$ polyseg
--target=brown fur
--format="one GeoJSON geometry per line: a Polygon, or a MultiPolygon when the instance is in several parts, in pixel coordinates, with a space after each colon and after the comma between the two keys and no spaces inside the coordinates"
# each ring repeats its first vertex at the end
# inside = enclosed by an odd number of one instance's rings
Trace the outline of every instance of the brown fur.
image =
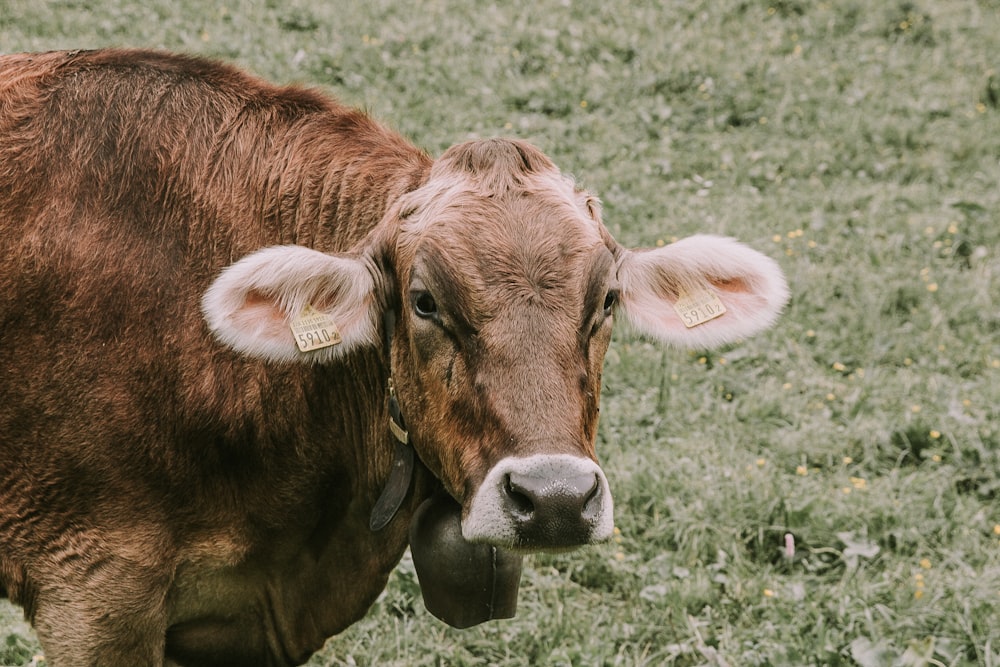
{"type": "Polygon", "coordinates": [[[212,277],[230,261],[267,244],[297,242],[330,252],[356,245],[381,218],[387,200],[421,182],[431,161],[420,152],[367,118],[304,89],[277,89],[224,66],[140,51],[0,57],[0,249],[6,261],[0,279],[0,458],[9,463],[0,468],[0,579],[38,627],[52,664],[157,664],[168,624],[179,660],[201,640],[185,640],[185,619],[171,619],[165,597],[188,595],[169,586],[188,570],[230,563],[253,579],[255,570],[304,568],[309,576],[260,600],[256,591],[232,603],[234,616],[203,639],[222,653],[261,649],[280,662],[301,662],[324,640],[363,614],[405,547],[405,524],[376,536],[367,531],[364,507],[370,508],[388,466],[382,431],[384,360],[376,348],[335,367],[274,367],[221,350],[206,333],[197,303],[212,277]],[[160,638],[158,646],[130,636],[136,647],[121,647],[121,624],[148,624],[160,638]],[[270,647],[253,645],[260,603],[270,615],[270,647]],[[279,536],[289,542],[288,554],[260,548],[279,536]],[[65,656],[67,652],[88,644],[93,654],[65,656]],[[316,554],[294,552],[296,544],[313,544],[316,554]],[[296,564],[316,557],[328,568],[296,564]]]}
{"type": "Polygon", "coordinates": [[[367,610],[405,549],[408,517],[439,482],[421,473],[398,518],[379,534],[369,531],[366,520],[390,466],[385,387],[390,365],[379,346],[361,349],[330,365],[275,364],[239,356],[212,340],[200,315],[199,298],[226,265],[263,246],[295,243],[326,252],[371,251],[385,284],[385,301],[403,314],[394,342],[393,368],[419,455],[460,502],[499,456],[528,453],[543,440],[551,451],[593,456],[601,362],[611,334],[600,313],[614,263],[593,203],[550,187],[558,172],[545,156],[523,143],[487,142],[456,147],[435,162],[365,115],[302,88],[277,88],[221,64],[136,50],[0,56],[0,488],[0,584],[36,625],[51,665],[159,665],[165,659],[186,665],[296,664],[367,610]],[[438,288],[447,321],[443,329],[408,315],[407,291],[415,271],[438,288]],[[406,194],[437,181],[456,192],[444,199],[406,194]],[[592,212],[593,234],[579,226],[580,209],[592,212]],[[436,206],[433,224],[412,222],[436,206]]]}

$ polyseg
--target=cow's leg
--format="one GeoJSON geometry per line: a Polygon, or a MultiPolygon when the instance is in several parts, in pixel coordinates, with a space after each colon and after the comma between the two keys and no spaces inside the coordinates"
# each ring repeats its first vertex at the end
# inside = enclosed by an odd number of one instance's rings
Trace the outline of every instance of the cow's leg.
{"type": "Polygon", "coordinates": [[[83,580],[50,581],[39,587],[34,623],[49,667],[163,667],[166,618],[164,602],[165,582],[132,564],[119,566],[103,562],[98,572],[92,573],[83,580]]]}

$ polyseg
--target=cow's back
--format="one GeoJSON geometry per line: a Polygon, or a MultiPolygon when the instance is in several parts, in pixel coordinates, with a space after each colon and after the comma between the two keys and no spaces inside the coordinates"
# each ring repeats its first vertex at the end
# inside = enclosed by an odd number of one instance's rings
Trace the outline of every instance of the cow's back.
{"type": "Polygon", "coordinates": [[[0,56],[0,157],[2,229],[39,224],[95,233],[115,234],[113,240],[183,250],[189,266],[200,266],[213,259],[228,262],[267,243],[290,243],[341,250],[359,239],[375,222],[388,194],[391,172],[427,165],[428,158],[363,114],[313,92],[295,87],[278,88],[223,64],[174,55],[136,51],[101,51],[0,56]],[[386,183],[385,192],[366,192],[373,208],[349,215],[330,209],[352,201],[350,185],[339,181],[359,164],[386,183]],[[340,229],[319,230],[315,222],[339,222],[340,229]],[[317,180],[317,170],[329,172],[329,180],[317,180]]]}

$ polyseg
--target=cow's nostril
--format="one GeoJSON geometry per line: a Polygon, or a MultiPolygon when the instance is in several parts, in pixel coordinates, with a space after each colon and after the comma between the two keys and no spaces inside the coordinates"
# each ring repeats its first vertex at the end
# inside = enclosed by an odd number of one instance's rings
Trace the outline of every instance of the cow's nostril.
{"type": "Polygon", "coordinates": [[[511,471],[504,475],[502,489],[507,514],[513,520],[520,539],[527,543],[555,545],[570,545],[583,543],[587,540],[603,508],[603,502],[600,478],[594,473],[560,476],[549,476],[511,471]]]}
{"type": "Polygon", "coordinates": [[[589,519],[600,512],[602,508],[601,488],[599,477],[595,474],[593,478],[593,484],[590,489],[586,492],[583,502],[582,509],[582,513],[583,517],[589,519]]]}
{"type": "Polygon", "coordinates": [[[527,520],[531,518],[535,508],[535,504],[532,499],[532,494],[530,490],[519,484],[514,480],[511,474],[505,475],[503,490],[509,501],[511,512],[518,516],[522,520],[527,520]]]}

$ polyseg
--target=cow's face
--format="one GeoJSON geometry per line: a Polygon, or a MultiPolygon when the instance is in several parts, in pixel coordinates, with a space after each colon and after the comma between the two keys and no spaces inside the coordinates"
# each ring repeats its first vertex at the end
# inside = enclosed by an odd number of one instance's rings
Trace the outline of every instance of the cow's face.
{"type": "Polygon", "coordinates": [[[220,341],[246,354],[277,362],[329,363],[362,347],[381,346],[385,309],[395,309],[398,322],[392,341],[391,373],[418,455],[462,506],[462,531],[466,539],[523,549],[559,549],[609,537],[613,529],[611,494],[594,452],[602,365],[614,317],[627,320],[637,331],[667,343],[704,348],[737,340],[771,326],[788,297],[782,273],[772,260],[730,239],[699,235],[653,250],[628,250],[616,244],[600,221],[596,200],[579,191],[536,149],[516,142],[495,140],[458,145],[439,158],[424,186],[396,200],[359,254],[330,255],[292,245],[263,249],[227,268],[206,292],[202,306],[210,329],[220,341]],[[340,344],[301,352],[289,328],[310,306],[337,326],[340,344]]]}
{"type": "Polygon", "coordinates": [[[462,533],[468,539],[521,547],[561,548],[609,537],[613,527],[611,494],[594,452],[603,359],[608,346],[619,287],[612,249],[603,241],[595,200],[576,190],[542,154],[527,146],[495,141],[461,145],[442,155],[427,184],[401,201],[401,224],[395,250],[399,320],[393,347],[393,370],[403,410],[419,456],[463,507],[462,533]]]}

